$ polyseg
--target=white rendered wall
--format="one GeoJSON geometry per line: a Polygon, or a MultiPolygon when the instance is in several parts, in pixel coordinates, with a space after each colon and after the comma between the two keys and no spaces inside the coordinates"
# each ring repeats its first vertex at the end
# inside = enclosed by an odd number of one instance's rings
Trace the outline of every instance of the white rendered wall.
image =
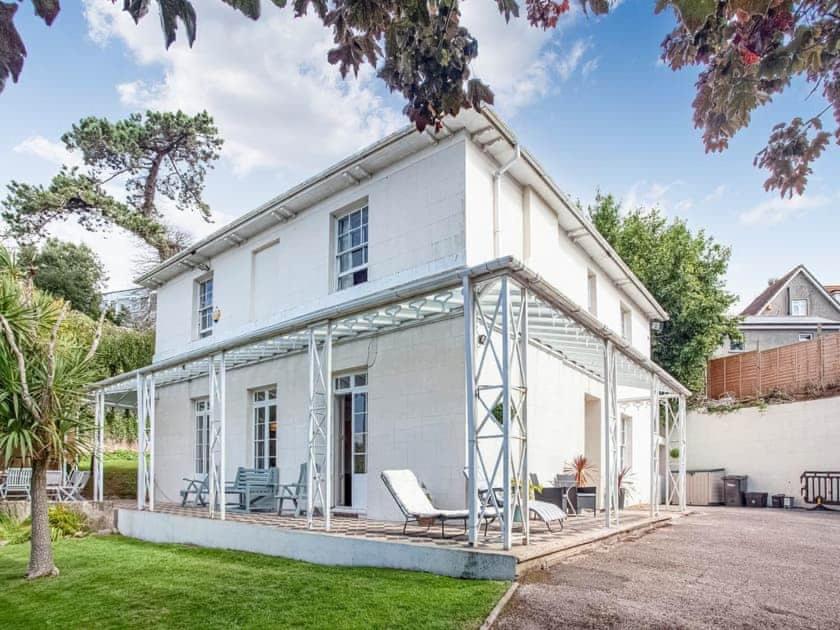
{"type": "MultiPolygon", "coordinates": [[[[364,340],[335,346],[333,360],[334,374],[367,369],[369,380],[368,516],[379,519],[400,520],[400,514],[378,476],[381,471],[390,468],[411,468],[426,485],[438,506],[446,508],[464,508],[465,481],[462,473],[465,462],[463,319],[456,318],[364,340]]],[[[227,372],[227,478],[232,479],[238,466],[253,466],[252,429],[250,391],[256,388],[276,386],[278,395],[278,468],[281,482],[297,481],[300,464],[305,461],[308,424],[308,357],[303,353],[265,363],[227,372]]],[[[208,395],[206,378],[157,390],[156,463],[157,500],[178,501],[183,478],[193,476],[195,440],[191,399],[208,395]]]]}
{"type": "MultiPolygon", "coordinates": [[[[621,333],[621,303],[629,308],[632,316],[632,344],[646,356],[650,356],[650,322],[638,307],[610,279],[593,259],[559,227],[555,210],[529,187],[520,187],[508,172],[502,177],[500,203],[500,245],[499,256],[513,256],[525,263],[568,297],[586,309],[588,302],[588,270],[592,270],[597,278],[597,317],[614,331],[621,333]]],[[[493,173],[498,167],[472,143],[467,143],[466,155],[466,259],[468,265],[476,265],[495,258],[493,244],[493,173]]]]}
{"type": "Polygon", "coordinates": [[[464,139],[460,136],[428,149],[304,211],[295,218],[209,261],[214,277],[214,303],[223,315],[209,338],[196,339],[194,317],[194,284],[205,273],[198,270],[182,274],[159,289],[156,346],[156,361],[261,327],[464,264],[464,193],[465,179],[464,139]],[[369,208],[369,282],[340,292],[334,292],[334,265],[333,222],[335,213],[366,202],[369,208]],[[254,254],[275,241],[278,248],[273,282],[263,286],[253,286],[254,254]],[[257,319],[254,314],[270,314],[257,319]]]}
{"type": "Polygon", "coordinates": [[[748,475],[748,490],[793,496],[797,504],[802,504],[800,492],[800,476],[805,470],[832,471],[840,470],[840,396],[818,400],[771,405],[764,410],[757,408],[746,408],[723,414],[713,414],[689,411],[687,426],[687,470],[698,469],[725,468],[728,474],[748,475]]]}

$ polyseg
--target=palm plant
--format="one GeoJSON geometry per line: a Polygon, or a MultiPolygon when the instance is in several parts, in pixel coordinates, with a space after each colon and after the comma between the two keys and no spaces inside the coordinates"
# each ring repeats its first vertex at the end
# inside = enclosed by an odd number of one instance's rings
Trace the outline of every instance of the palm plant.
{"type": "Polygon", "coordinates": [[[589,485],[590,481],[590,475],[595,473],[595,466],[590,462],[586,456],[582,455],[578,455],[573,459],[571,463],[565,463],[564,470],[565,473],[571,473],[575,475],[575,482],[577,487],[583,487],[589,485]]]}
{"type": "Polygon", "coordinates": [[[30,560],[27,575],[29,579],[58,574],[53,560],[46,488],[46,473],[50,464],[62,458],[73,461],[89,449],[91,428],[90,416],[86,409],[87,404],[86,387],[97,375],[93,359],[101,334],[101,320],[91,339],[68,321],[69,305],[35,289],[15,264],[14,257],[7,249],[0,247],[0,450],[7,461],[16,455],[32,465],[31,496],[31,516],[32,526],[30,560]]]}

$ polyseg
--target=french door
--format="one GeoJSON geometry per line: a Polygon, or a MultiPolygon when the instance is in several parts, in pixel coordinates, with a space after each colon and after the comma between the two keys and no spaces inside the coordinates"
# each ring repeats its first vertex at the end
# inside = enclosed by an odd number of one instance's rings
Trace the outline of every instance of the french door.
{"type": "Polygon", "coordinates": [[[367,373],[361,372],[335,378],[335,386],[338,426],[338,492],[337,497],[339,505],[352,508],[358,511],[365,511],[367,506],[368,458],[368,402],[367,373]]]}
{"type": "Polygon", "coordinates": [[[277,400],[276,389],[272,387],[252,391],[253,434],[253,453],[254,469],[269,469],[277,466],[277,400]]]}

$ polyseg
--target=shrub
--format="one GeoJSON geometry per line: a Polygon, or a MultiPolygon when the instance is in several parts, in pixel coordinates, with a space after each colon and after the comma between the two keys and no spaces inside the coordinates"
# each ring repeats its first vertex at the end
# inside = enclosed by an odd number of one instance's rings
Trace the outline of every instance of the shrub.
{"type": "MultiPolygon", "coordinates": [[[[51,539],[55,541],[65,537],[79,537],[87,535],[90,531],[86,516],[63,505],[49,507],[49,522],[51,539]]],[[[0,514],[0,541],[4,541],[8,544],[22,544],[28,542],[31,536],[31,518],[19,520],[8,514],[0,514]]]]}

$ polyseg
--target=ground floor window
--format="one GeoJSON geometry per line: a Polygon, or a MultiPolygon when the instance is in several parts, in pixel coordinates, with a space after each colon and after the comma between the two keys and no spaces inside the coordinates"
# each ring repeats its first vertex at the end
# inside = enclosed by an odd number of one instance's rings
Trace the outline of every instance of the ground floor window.
{"type": "Polygon", "coordinates": [[[209,400],[207,398],[194,400],[195,451],[195,472],[200,475],[207,474],[209,470],[210,428],[210,421],[209,400]]]}
{"type": "Polygon", "coordinates": [[[254,467],[258,469],[265,469],[277,467],[277,395],[276,388],[264,388],[252,392],[254,456],[254,467]]]}
{"type": "Polygon", "coordinates": [[[632,425],[633,419],[629,416],[621,416],[621,426],[620,459],[619,471],[631,468],[633,463],[632,460],[632,425]]]}

